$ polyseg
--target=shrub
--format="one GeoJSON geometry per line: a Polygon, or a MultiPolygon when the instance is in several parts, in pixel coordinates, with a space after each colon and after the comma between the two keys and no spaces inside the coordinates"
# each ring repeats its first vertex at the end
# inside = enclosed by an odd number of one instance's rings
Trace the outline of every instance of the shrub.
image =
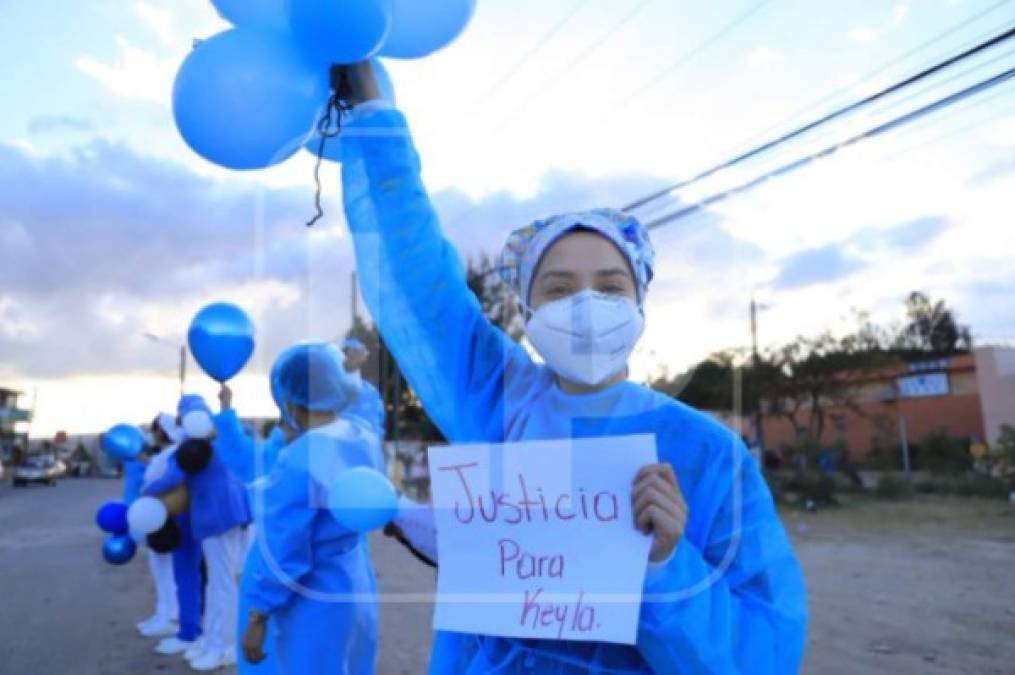
{"type": "Polygon", "coordinates": [[[951,436],[942,428],[929,433],[923,437],[918,445],[913,448],[911,454],[914,468],[924,469],[936,474],[965,472],[971,469],[973,464],[973,459],[968,450],[967,443],[951,436]]]}
{"type": "Polygon", "coordinates": [[[897,500],[911,496],[913,491],[913,486],[907,481],[891,475],[884,475],[879,480],[875,489],[875,495],[879,498],[889,500],[897,500]]]}

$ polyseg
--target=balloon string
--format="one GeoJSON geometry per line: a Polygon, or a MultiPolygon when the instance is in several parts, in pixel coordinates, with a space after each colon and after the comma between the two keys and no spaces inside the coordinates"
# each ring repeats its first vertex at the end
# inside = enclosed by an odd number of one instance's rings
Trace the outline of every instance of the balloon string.
{"type": "Polygon", "coordinates": [[[322,186],[320,178],[320,172],[327,141],[340,135],[341,131],[342,116],[350,111],[353,107],[345,103],[348,98],[349,85],[348,80],[348,72],[345,67],[333,66],[331,70],[331,80],[332,92],[324,113],[317,123],[316,127],[320,138],[318,146],[314,174],[316,190],[315,195],[315,203],[316,213],[313,218],[306,223],[306,227],[311,227],[325,216],[322,205],[322,186]]]}

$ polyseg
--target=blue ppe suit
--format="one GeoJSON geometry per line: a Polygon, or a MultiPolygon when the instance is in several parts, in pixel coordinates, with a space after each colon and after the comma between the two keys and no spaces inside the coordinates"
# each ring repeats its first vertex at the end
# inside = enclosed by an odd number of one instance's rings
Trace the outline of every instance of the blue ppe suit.
{"type": "Polygon", "coordinates": [[[215,450],[232,473],[244,483],[249,484],[261,476],[269,474],[279,451],[284,445],[284,434],[278,426],[274,428],[268,438],[261,442],[256,442],[244,430],[234,409],[227,409],[215,416],[213,421],[216,429],[215,450]]]}
{"type": "Polygon", "coordinates": [[[383,439],[384,435],[385,413],[383,401],[377,388],[368,381],[363,380],[359,395],[351,405],[341,413],[344,418],[357,418],[368,424],[378,437],[383,439]]]}
{"type": "Polygon", "coordinates": [[[247,607],[268,614],[279,636],[275,643],[264,646],[267,653],[274,649],[278,672],[288,675],[367,675],[373,672],[377,633],[376,584],[363,536],[343,528],[327,509],[327,487],[341,471],[356,466],[376,467],[376,436],[357,423],[340,418],[333,423],[304,433],[281,451],[269,477],[255,497],[257,539],[248,558],[242,603],[247,607]]]}
{"type": "Polygon", "coordinates": [[[643,386],[628,381],[589,395],[569,395],[557,388],[554,375],[488,321],[467,285],[459,257],[440,232],[438,219],[420,178],[420,164],[402,114],[390,109],[353,116],[342,143],[343,195],[360,268],[375,271],[362,277],[364,297],[384,339],[431,418],[452,443],[592,437],[650,433],[656,436],[660,460],[673,466],[689,510],[685,533],[671,559],[647,574],[635,646],[528,640],[436,632],[430,673],[714,673],[787,673],[799,670],[805,639],[806,613],[803,578],[762,476],[739,439],[714,420],[643,386]],[[698,592],[680,593],[700,584],[698,592]]]}
{"type": "Polygon", "coordinates": [[[145,464],[136,460],[128,460],[123,463],[123,502],[129,506],[140,496],[144,480],[145,464]]]}
{"type": "MultiPolygon", "coordinates": [[[[256,491],[263,488],[264,476],[270,473],[280,451],[285,446],[285,435],[279,427],[275,427],[267,439],[259,444],[245,433],[235,412],[229,409],[216,416],[215,423],[217,433],[216,446],[223,460],[234,474],[247,484],[248,497],[255,528],[260,527],[261,514],[258,510],[264,500],[256,491]]],[[[251,607],[247,596],[253,584],[253,572],[257,565],[255,545],[248,553],[245,559],[240,582],[236,646],[238,657],[236,666],[238,675],[272,675],[277,672],[275,643],[276,639],[275,621],[271,618],[267,624],[265,644],[265,659],[259,664],[251,664],[242,657],[242,639],[251,607]]]]}

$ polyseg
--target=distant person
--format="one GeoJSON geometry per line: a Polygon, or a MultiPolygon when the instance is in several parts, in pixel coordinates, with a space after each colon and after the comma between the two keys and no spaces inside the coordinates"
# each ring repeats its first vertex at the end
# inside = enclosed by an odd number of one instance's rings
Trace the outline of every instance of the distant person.
{"type": "Polygon", "coordinates": [[[348,419],[357,418],[369,425],[372,430],[381,440],[381,464],[386,466],[386,459],[383,454],[383,442],[385,435],[385,411],[383,399],[375,386],[368,381],[362,378],[362,369],[369,356],[369,352],[364,344],[356,338],[347,338],[342,344],[342,352],[345,358],[343,364],[346,371],[360,379],[361,385],[359,395],[349,408],[343,412],[343,417],[348,419]]]}
{"type": "MultiPolygon", "coordinates": [[[[170,460],[166,475],[148,488],[151,493],[160,495],[185,485],[189,496],[189,512],[192,537],[199,543],[207,569],[204,610],[205,630],[198,645],[190,645],[184,650],[192,668],[196,670],[212,670],[235,664],[236,656],[233,641],[237,623],[238,591],[237,576],[247,545],[245,528],[251,521],[249,505],[242,481],[231,472],[219,451],[213,449],[214,439],[186,439],[170,460]],[[207,446],[207,463],[196,469],[183,464],[183,452],[192,441],[207,446]]],[[[180,419],[194,413],[207,415],[210,425],[213,415],[206,402],[197,394],[182,397],[179,407],[180,419]]]]}
{"type": "MultiPolygon", "coordinates": [[[[155,611],[151,617],[137,624],[138,631],[145,637],[167,637],[178,633],[179,609],[176,584],[173,571],[172,553],[158,553],[148,547],[148,564],[156,598],[155,611]]],[[[124,501],[129,505],[142,493],[146,482],[153,479],[161,464],[166,458],[159,457],[182,438],[182,432],[175,423],[175,416],[161,412],[151,423],[151,441],[148,451],[150,455],[127,465],[136,465],[126,471],[124,501]],[[136,489],[132,483],[139,468],[136,489]],[[156,465],[152,472],[147,471],[154,461],[156,465]]]]}

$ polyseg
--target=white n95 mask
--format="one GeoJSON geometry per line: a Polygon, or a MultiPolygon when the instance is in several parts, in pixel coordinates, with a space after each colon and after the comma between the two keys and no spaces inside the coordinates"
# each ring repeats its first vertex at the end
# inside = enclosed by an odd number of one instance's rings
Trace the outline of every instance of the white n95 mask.
{"type": "Polygon", "coordinates": [[[644,318],[638,307],[625,297],[585,290],[568,297],[545,304],[533,312],[526,326],[526,333],[529,340],[551,369],[566,379],[590,386],[596,386],[617,373],[626,366],[628,359],[644,329],[644,318]]]}

